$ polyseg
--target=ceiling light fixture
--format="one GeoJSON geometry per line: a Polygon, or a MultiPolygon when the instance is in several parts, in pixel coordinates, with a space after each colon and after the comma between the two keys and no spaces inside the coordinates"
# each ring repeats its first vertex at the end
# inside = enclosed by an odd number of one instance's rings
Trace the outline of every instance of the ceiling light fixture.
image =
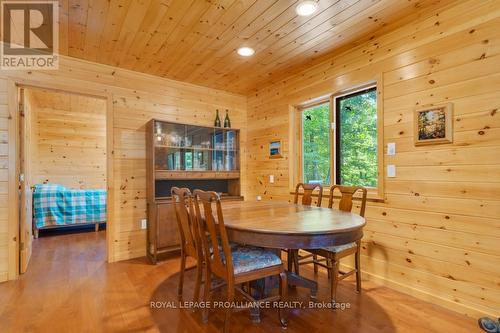
{"type": "Polygon", "coordinates": [[[302,1],[297,5],[296,9],[296,13],[300,16],[308,16],[313,14],[318,8],[318,4],[314,1],[302,1]]]}
{"type": "Polygon", "coordinates": [[[242,47],[238,49],[237,52],[240,55],[246,57],[252,56],[255,52],[255,50],[249,47],[242,47]]]}

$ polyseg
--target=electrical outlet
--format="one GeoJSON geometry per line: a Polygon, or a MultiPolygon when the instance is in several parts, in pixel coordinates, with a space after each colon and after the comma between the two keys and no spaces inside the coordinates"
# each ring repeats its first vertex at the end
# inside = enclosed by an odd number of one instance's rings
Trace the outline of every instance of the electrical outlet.
{"type": "Polygon", "coordinates": [[[269,181],[271,184],[274,183],[274,175],[270,175],[269,177],[269,181]]]}
{"type": "Polygon", "coordinates": [[[396,144],[394,143],[388,143],[387,146],[387,156],[388,154],[390,156],[395,155],[396,151],[396,144]]]}
{"type": "Polygon", "coordinates": [[[147,227],[147,219],[142,219],[141,222],[141,229],[146,229],[147,227]]]}
{"type": "Polygon", "coordinates": [[[260,195],[256,197],[257,201],[261,201],[262,199],[262,197],[260,195]]]}
{"type": "Polygon", "coordinates": [[[387,177],[394,178],[392,177],[396,177],[396,166],[394,165],[387,165],[387,177]]]}

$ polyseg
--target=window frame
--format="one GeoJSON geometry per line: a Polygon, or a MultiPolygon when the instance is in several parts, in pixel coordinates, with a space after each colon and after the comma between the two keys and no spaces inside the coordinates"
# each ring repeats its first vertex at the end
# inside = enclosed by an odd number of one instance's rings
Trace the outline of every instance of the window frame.
{"type": "Polygon", "coordinates": [[[369,82],[338,91],[334,93],[322,96],[301,104],[292,107],[294,114],[293,121],[295,148],[295,154],[298,158],[294,166],[295,170],[293,179],[290,184],[291,192],[294,192],[295,184],[304,180],[303,167],[303,143],[302,139],[303,129],[303,121],[302,112],[306,109],[325,103],[329,103],[330,133],[330,161],[331,167],[330,184],[321,184],[329,187],[333,185],[337,182],[337,162],[337,136],[339,123],[337,121],[336,99],[348,95],[375,88],[377,95],[377,187],[367,187],[368,193],[368,199],[374,201],[384,201],[384,152],[383,129],[383,90],[379,80],[369,82]]]}
{"type": "MultiPolygon", "coordinates": [[[[333,116],[331,106],[332,108],[331,102],[329,97],[318,99],[311,103],[305,104],[299,108],[299,112],[297,112],[299,119],[300,128],[299,131],[299,165],[300,163],[299,170],[300,171],[299,176],[300,182],[304,182],[304,158],[303,160],[304,153],[303,136],[304,128],[304,124],[302,114],[304,110],[312,108],[319,105],[325,104],[329,104],[329,124],[333,123],[333,116]]],[[[330,186],[334,184],[332,184],[334,165],[332,159],[332,151],[334,148],[332,145],[332,135],[331,124],[329,128],[330,150],[330,184],[320,184],[330,186]]]]}

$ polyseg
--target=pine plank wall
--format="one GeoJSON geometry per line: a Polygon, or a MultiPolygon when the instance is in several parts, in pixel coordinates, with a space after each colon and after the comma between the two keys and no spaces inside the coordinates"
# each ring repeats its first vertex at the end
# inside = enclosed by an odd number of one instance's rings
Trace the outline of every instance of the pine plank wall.
{"type": "Polygon", "coordinates": [[[290,140],[290,107],[311,99],[378,78],[383,102],[383,143],[395,142],[397,155],[384,157],[384,165],[393,164],[397,166],[397,178],[385,179],[385,202],[369,202],[363,247],[362,266],[365,276],[403,291],[473,316],[486,313],[497,317],[500,303],[500,111],[500,1],[454,1],[440,9],[422,14],[413,22],[369,41],[261,89],[248,98],[248,183],[247,194],[251,199],[258,195],[270,200],[289,200],[295,162],[290,140]],[[413,144],[413,111],[416,107],[447,102],[454,102],[454,144],[417,147],[413,144]],[[285,159],[268,159],[268,146],[271,139],[283,139],[285,159]],[[269,184],[269,174],[275,174],[275,183],[269,184]]]}
{"type": "Polygon", "coordinates": [[[29,154],[30,173],[29,177],[30,185],[46,183],[57,184],[76,189],[106,189],[106,100],[83,95],[65,93],[39,89],[25,88],[25,102],[30,110],[24,109],[31,114],[25,116],[31,118],[31,150],[29,154]]]}
{"type": "Polygon", "coordinates": [[[419,14],[412,23],[386,32],[323,61],[314,61],[302,72],[286,77],[247,96],[233,94],[63,57],[58,71],[0,72],[0,282],[10,277],[8,263],[14,260],[15,244],[8,226],[9,213],[7,202],[9,194],[9,172],[13,168],[8,151],[16,148],[9,144],[9,80],[61,89],[85,87],[110,97],[114,151],[111,158],[113,177],[108,185],[114,206],[109,261],[116,261],[145,255],[145,231],[140,229],[140,220],[146,217],[144,126],[150,118],[208,125],[212,123],[215,110],[229,108],[233,127],[242,129],[242,164],[247,166],[243,172],[242,191],[248,201],[259,195],[265,200],[289,200],[294,156],[290,152],[290,107],[310,99],[378,78],[383,102],[383,143],[396,142],[397,154],[392,157],[384,156],[384,165],[397,165],[397,178],[385,180],[384,202],[370,202],[367,211],[367,223],[363,247],[362,265],[364,276],[402,291],[472,316],[487,314],[496,316],[500,305],[500,136],[500,90],[500,2],[495,0],[471,1],[444,1],[440,9],[419,14]],[[412,133],[413,108],[443,102],[454,102],[454,143],[449,145],[414,147],[412,133]],[[278,138],[283,140],[285,159],[269,160],[267,153],[269,141],[278,138]],[[268,184],[269,174],[275,174],[275,184],[268,184]]]}
{"type": "MultiPolygon", "coordinates": [[[[229,109],[233,128],[241,128],[241,143],[243,153],[245,148],[246,128],[246,97],[221,91],[179,82],[65,57],[61,57],[61,62],[58,71],[34,71],[30,72],[4,71],[0,72],[0,239],[0,281],[13,277],[13,272],[8,269],[15,264],[15,232],[9,229],[9,212],[7,203],[9,194],[9,149],[15,150],[15,145],[9,145],[9,124],[10,112],[16,112],[8,109],[9,83],[15,82],[63,90],[93,92],[110,98],[113,137],[112,141],[114,152],[110,158],[113,168],[113,177],[108,184],[108,194],[113,200],[113,225],[107,228],[110,246],[108,256],[109,261],[118,261],[145,255],[146,243],[146,232],[140,228],[141,220],[146,218],[146,194],[145,125],[150,118],[212,126],[216,109],[229,109]]],[[[244,164],[245,156],[241,156],[244,164]]]]}

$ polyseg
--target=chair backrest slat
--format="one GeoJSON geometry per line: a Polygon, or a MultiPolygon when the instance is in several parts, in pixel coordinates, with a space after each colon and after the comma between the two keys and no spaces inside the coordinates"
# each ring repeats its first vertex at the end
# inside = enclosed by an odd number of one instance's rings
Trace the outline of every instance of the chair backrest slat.
{"type": "Polygon", "coordinates": [[[312,206],[312,195],[315,190],[319,188],[318,196],[317,207],[321,207],[321,203],[323,194],[323,187],[319,184],[309,184],[299,183],[296,187],[294,195],[294,203],[297,204],[299,203],[299,196],[301,196],[301,205],[312,206]],[[302,187],[302,192],[299,191],[302,187]]]}
{"type": "Polygon", "coordinates": [[[335,190],[338,189],[341,194],[339,205],[339,210],[348,212],[352,211],[353,204],[353,200],[354,196],[357,191],[361,191],[362,192],[360,212],[360,216],[364,217],[365,213],[367,196],[367,191],[365,187],[359,186],[351,186],[333,185],[330,189],[330,193],[329,198],[328,207],[332,209],[334,200],[335,190]]]}
{"type": "Polygon", "coordinates": [[[182,249],[187,255],[200,259],[201,247],[202,246],[200,238],[199,229],[195,212],[191,193],[189,189],[183,188],[172,187],[171,192],[174,209],[179,229],[182,249]]]}
{"type": "Polygon", "coordinates": [[[234,277],[232,257],[230,246],[224,223],[221,201],[219,195],[215,192],[209,191],[195,190],[193,193],[195,202],[196,212],[200,226],[202,242],[205,250],[207,265],[209,265],[210,271],[220,277],[228,280],[234,277]],[[213,207],[215,204],[215,217],[213,207]],[[210,244],[208,241],[210,238],[210,244]]]}

